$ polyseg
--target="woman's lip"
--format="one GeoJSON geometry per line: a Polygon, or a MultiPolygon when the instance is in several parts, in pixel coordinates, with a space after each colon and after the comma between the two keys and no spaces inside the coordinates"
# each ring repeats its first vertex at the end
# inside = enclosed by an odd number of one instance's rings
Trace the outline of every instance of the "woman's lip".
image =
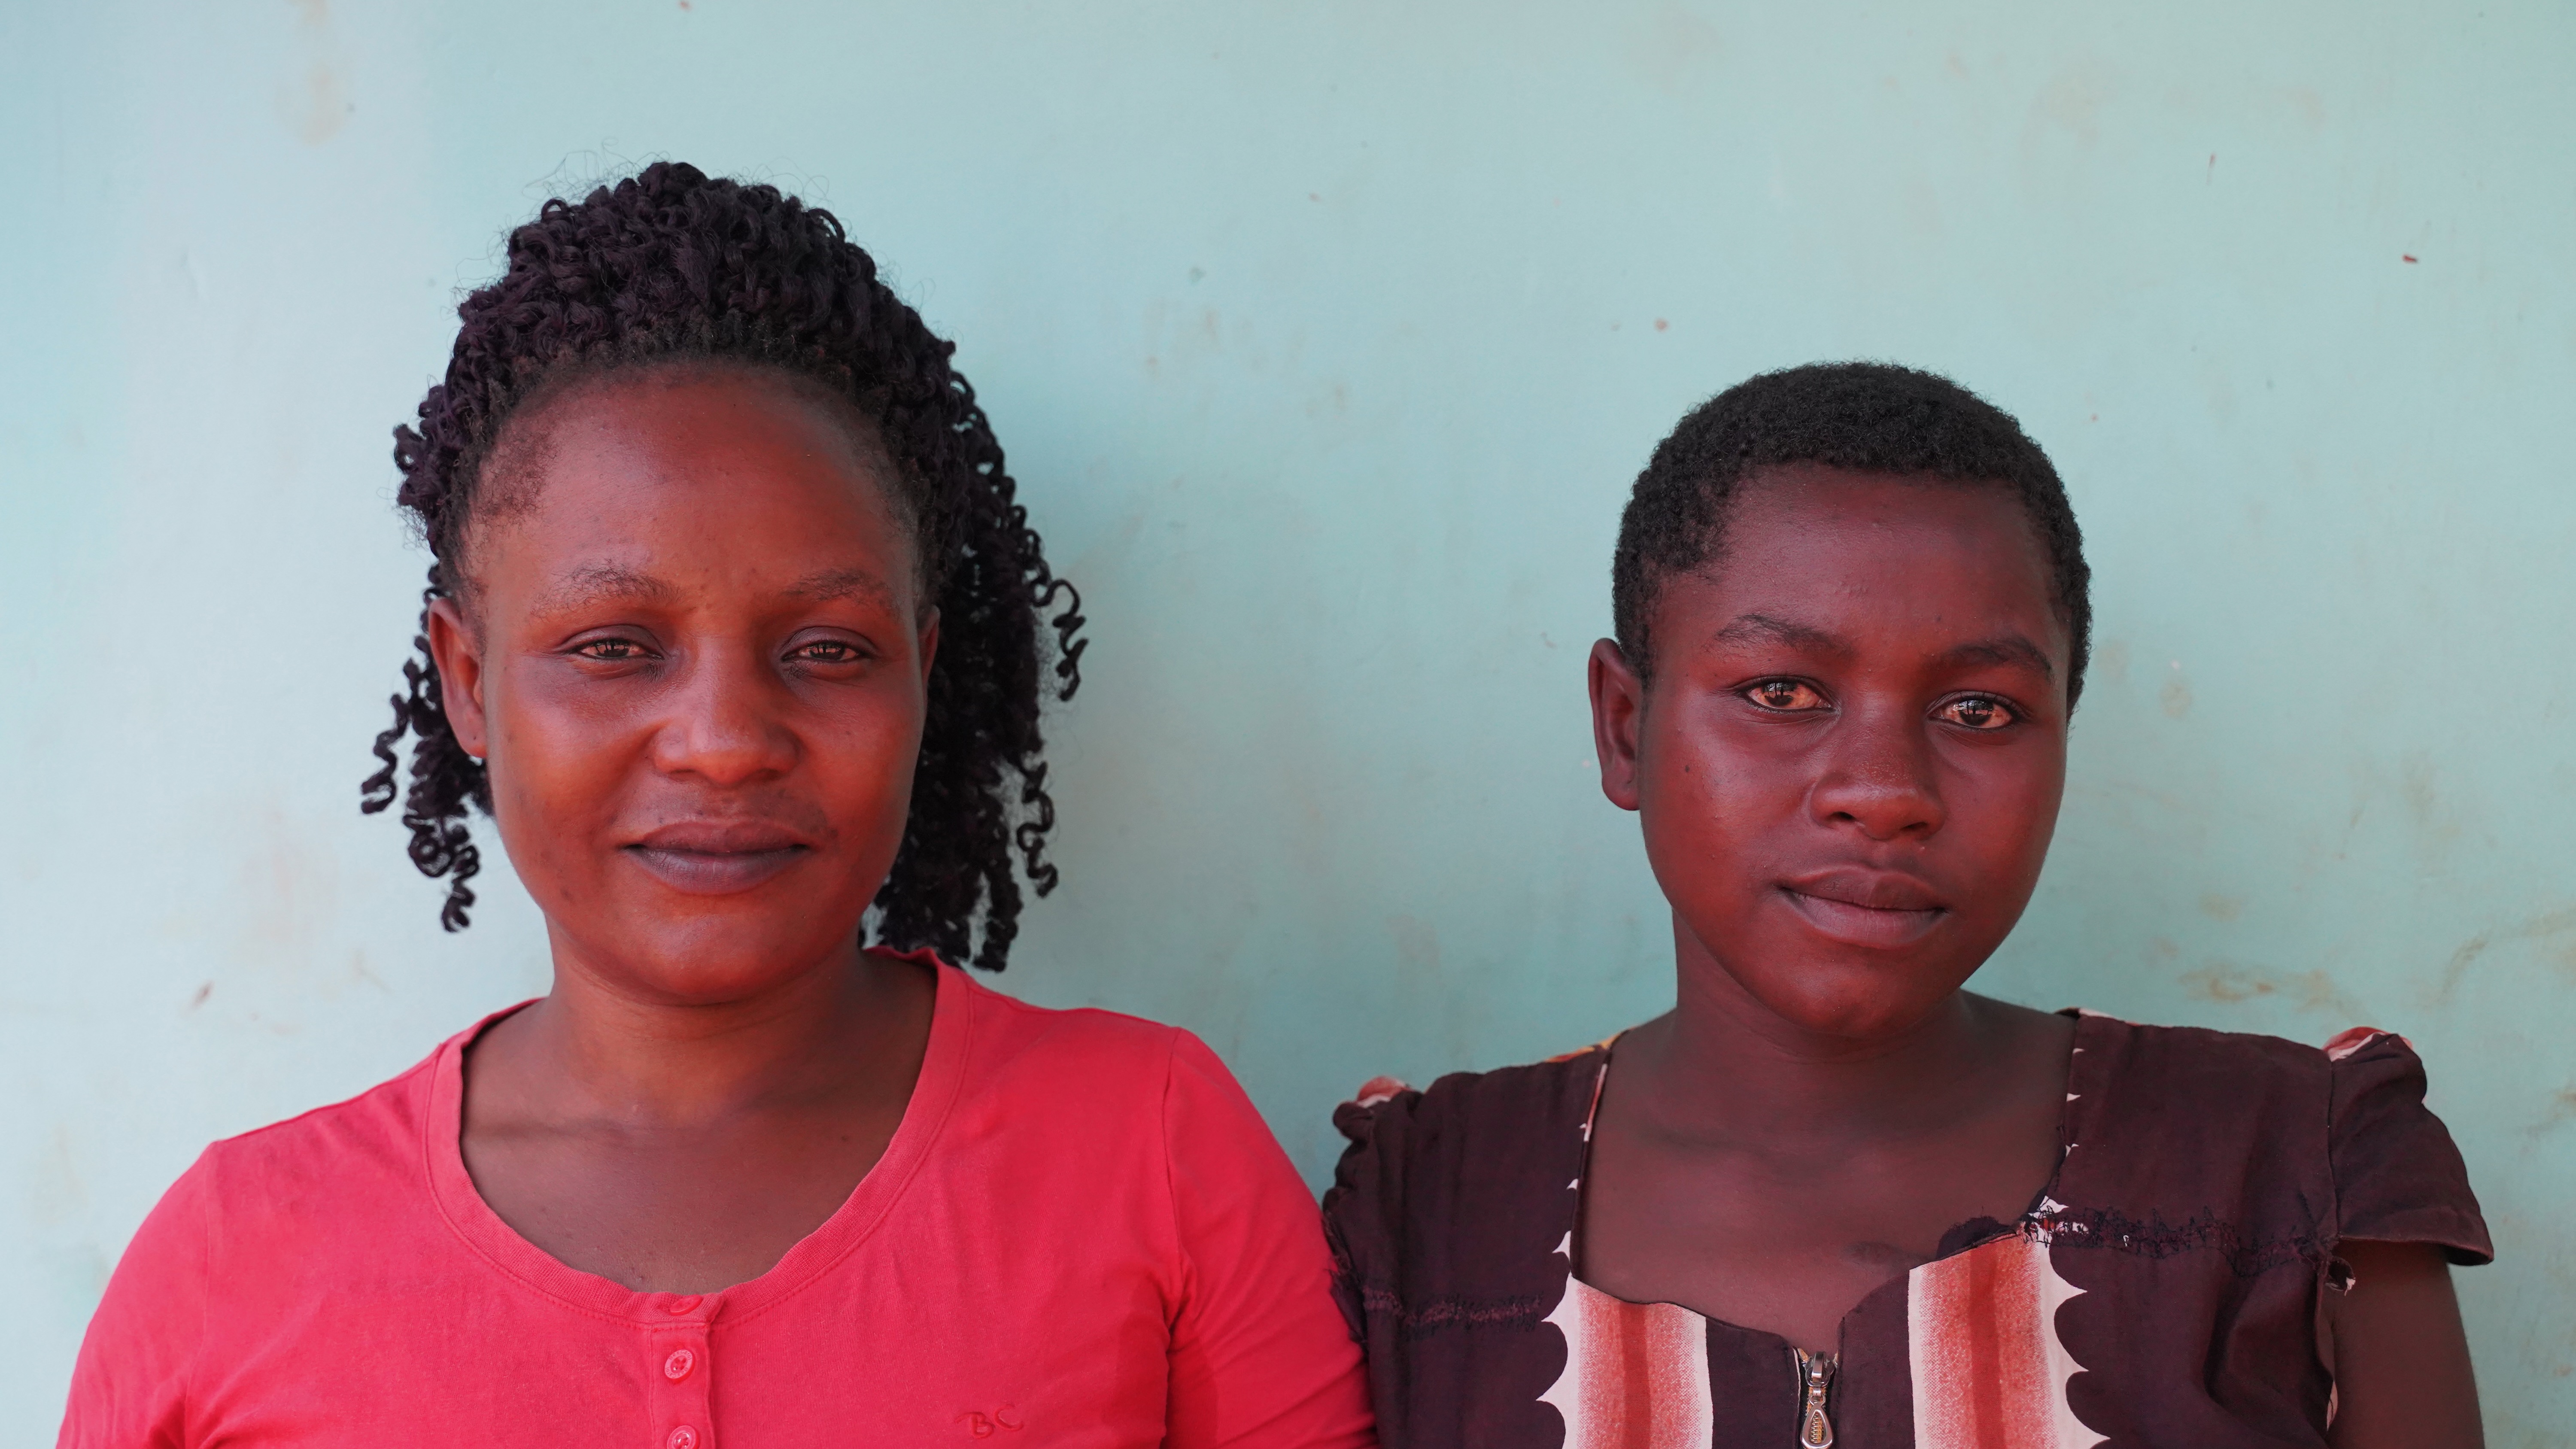
{"type": "Polygon", "coordinates": [[[1948,913],[1943,908],[1903,909],[1880,909],[1806,893],[1784,885],[1780,891],[1794,910],[1823,935],[1852,946],[1883,949],[1908,946],[1925,937],[1948,913]]]}
{"type": "Polygon", "coordinates": [[[791,848],[808,843],[806,837],[775,824],[756,820],[683,819],[661,826],[630,842],[634,847],[687,853],[718,854],[750,853],[791,848]]]}
{"type": "Polygon", "coordinates": [[[748,891],[776,877],[809,852],[807,846],[791,845],[768,849],[720,852],[637,845],[625,847],[625,853],[663,884],[688,894],[721,895],[748,891]]]}

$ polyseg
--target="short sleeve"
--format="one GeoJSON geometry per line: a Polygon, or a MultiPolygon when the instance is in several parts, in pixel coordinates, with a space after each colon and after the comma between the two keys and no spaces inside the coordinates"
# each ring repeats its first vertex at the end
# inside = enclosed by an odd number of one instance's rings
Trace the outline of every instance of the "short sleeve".
{"type": "Polygon", "coordinates": [[[1393,1078],[1377,1078],[1362,1087],[1355,1099],[1338,1105],[1331,1119],[1348,1144],[1336,1166],[1335,1181],[1324,1197],[1324,1225],[1331,1258],[1334,1296],[1354,1340],[1365,1343],[1368,1335],[1366,1284],[1388,1275],[1388,1164],[1382,1157],[1377,1133],[1383,1116],[1399,1115],[1421,1096],[1393,1078]]]}
{"type": "Polygon", "coordinates": [[[2457,1265],[2490,1263],[2493,1247],[2461,1156],[2444,1124],[2424,1104],[2427,1080],[2421,1060],[2403,1037],[2361,1028],[2328,1045],[2330,1088],[2328,1155],[2336,1193],[2336,1239],[2435,1244],[2457,1265]]]}
{"type": "Polygon", "coordinates": [[[1172,1331],[1167,1445],[1183,1449],[1375,1449],[1361,1352],[1333,1303],[1327,1250],[1316,1202],[1238,1084],[1207,1046],[1186,1032],[1177,1033],[1164,1106],[1173,1214],[1183,1260],[1184,1299],[1172,1331]]]}
{"type": "Polygon", "coordinates": [[[209,1293],[207,1202],[212,1150],[168,1190],[129,1243],[89,1324],[76,1364],[57,1449],[177,1449],[187,1443],[188,1384],[202,1338],[209,1293]]]}

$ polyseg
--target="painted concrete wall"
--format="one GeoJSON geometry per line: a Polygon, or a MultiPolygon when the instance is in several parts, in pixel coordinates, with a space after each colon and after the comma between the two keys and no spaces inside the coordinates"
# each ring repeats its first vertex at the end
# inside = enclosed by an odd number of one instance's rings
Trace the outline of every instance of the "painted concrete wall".
{"type": "Polygon", "coordinates": [[[2576,858],[2565,823],[2576,802],[2576,267],[2576,11],[2549,3],[1648,3],[833,4],[703,0],[427,5],[102,3],[0,8],[0,761],[0,1302],[0,1444],[47,1444],[78,1334],[125,1237],[204,1142],[361,1090],[545,978],[535,913],[500,874],[471,933],[445,938],[394,826],[353,808],[408,636],[420,566],[391,510],[387,434],[442,363],[456,294],[495,271],[500,233],[550,193],[661,154],[774,180],[834,207],[962,353],[1094,626],[1086,690],[1057,727],[1066,888],[1032,917],[1009,986],[1041,1002],[1099,1002],[1192,1025],[1231,1059],[1309,1173],[1329,1171],[1329,1105],[1366,1075],[1499,1064],[1591,1041],[1668,1000],[1668,934],[1629,819],[1599,799],[1586,736],[1582,651],[1607,625],[1606,558],[1627,480],[1686,405],[1756,369],[1823,357],[1888,356],[1952,372],[2018,413],[2060,461],[2094,545],[2101,636],[2059,847],[2028,920],[1981,981],[2002,996],[2319,1040],[2359,1020],[2413,1036],[2487,1203],[2505,1265],[2461,1278],[2497,1445],[2562,1444],[2576,1408],[2576,858]]]}

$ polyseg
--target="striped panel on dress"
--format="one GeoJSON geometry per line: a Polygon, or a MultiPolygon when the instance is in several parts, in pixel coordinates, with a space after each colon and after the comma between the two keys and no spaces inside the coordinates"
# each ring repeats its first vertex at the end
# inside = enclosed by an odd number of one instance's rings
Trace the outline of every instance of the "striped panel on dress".
{"type": "Polygon", "coordinates": [[[1714,1430],[1704,1317],[1670,1304],[1633,1304],[1593,1289],[1568,1274],[1565,1297],[1545,1321],[1561,1330],[1567,1343],[1567,1368],[1540,1400],[1556,1408],[1566,1423],[1565,1449],[1708,1449],[1714,1430]]]}
{"type": "Polygon", "coordinates": [[[1917,1449],[2088,1449],[2106,1440],[2075,1417],[2066,1395],[2066,1382],[2082,1367],[2068,1354],[2055,1329],[2056,1308],[2080,1292],[2054,1271],[2044,1233],[2025,1231],[1913,1269],[1909,1275],[1907,1316],[1917,1449]]]}

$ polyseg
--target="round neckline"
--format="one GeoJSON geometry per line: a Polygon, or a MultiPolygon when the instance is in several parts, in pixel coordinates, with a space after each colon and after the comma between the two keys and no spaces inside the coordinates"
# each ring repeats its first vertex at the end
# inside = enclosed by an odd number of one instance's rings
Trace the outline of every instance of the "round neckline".
{"type": "Polygon", "coordinates": [[[889,955],[931,967],[935,983],[933,1014],[923,1060],[899,1125],[882,1154],[839,1207],[763,1275],[703,1295],[634,1290],[610,1279],[569,1266],[521,1236],[493,1211],[474,1184],[464,1162],[461,1142],[465,1052],[485,1030],[533,1002],[523,1002],[488,1016],[440,1047],[431,1072],[422,1141],[425,1172],[434,1204],[443,1219],[471,1251],[505,1276],[575,1312],[639,1324],[676,1326],[723,1317],[735,1321],[764,1310],[809,1285],[868,1240],[924,1163],[969,1074],[964,1069],[971,1043],[977,985],[927,949],[889,955]]]}
{"type": "MultiPolygon", "coordinates": [[[[2000,1226],[2014,1232],[2063,1208],[2058,1199],[2074,1149],[2081,1144],[2078,1122],[2079,1106],[2099,1094],[2086,1048],[2097,1045],[2104,1025],[2118,1025],[2117,1019],[2083,1008],[2065,1008],[2055,1014],[2071,1018],[2076,1030],[2070,1047],[2059,1127],[2059,1152],[2048,1179],[2019,1217],[2000,1226]]],[[[1626,1034],[1624,1030],[1590,1049],[1602,1055],[1581,1123],[1582,1144],[1565,1241],[1568,1278],[1592,1292],[1634,1306],[1673,1309],[1726,1332],[1795,1348],[1784,1335],[1708,1315],[1684,1305],[1663,1300],[1639,1301],[1619,1297],[1588,1282],[1576,1271],[1593,1140],[1593,1128],[1616,1044],[1626,1034]]],[[[1921,1267],[1958,1258],[2000,1239],[1992,1234],[1933,1257],[1869,1290],[1837,1321],[1837,1351],[1854,1321],[1886,1295],[1905,1292],[1912,1273],[1921,1267]]],[[[1944,1231],[1944,1240],[1980,1219],[1968,1219],[1944,1231]]]]}

